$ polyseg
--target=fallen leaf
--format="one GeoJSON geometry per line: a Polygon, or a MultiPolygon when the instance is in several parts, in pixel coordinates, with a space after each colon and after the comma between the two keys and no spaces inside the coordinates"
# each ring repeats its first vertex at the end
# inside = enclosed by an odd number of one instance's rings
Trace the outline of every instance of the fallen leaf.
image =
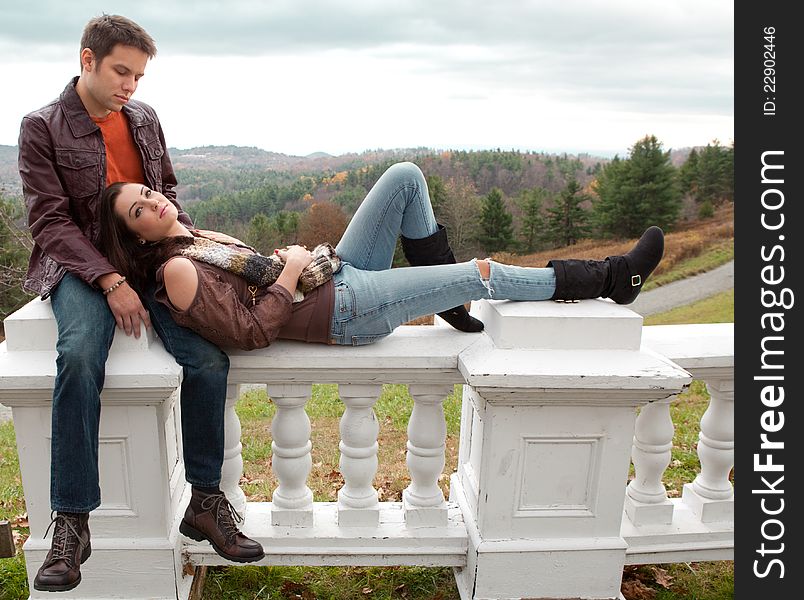
{"type": "Polygon", "coordinates": [[[13,526],[27,528],[29,527],[28,517],[27,513],[25,513],[16,516],[12,519],[11,524],[13,526]]]}
{"type": "Polygon", "coordinates": [[[362,593],[365,595],[371,594],[373,591],[373,589],[369,587],[365,587],[362,589],[362,593]]]}
{"type": "Polygon", "coordinates": [[[669,575],[667,571],[658,567],[652,567],[654,574],[655,578],[655,582],[660,585],[666,589],[670,588],[673,577],[669,575]]]}
{"type": "Polygon", "coordinates": [[[632,580],[623,581],[621,588],[621,592],[626,600],[654,600],[656,595],[656,591],[638,580],[632,580]]]}

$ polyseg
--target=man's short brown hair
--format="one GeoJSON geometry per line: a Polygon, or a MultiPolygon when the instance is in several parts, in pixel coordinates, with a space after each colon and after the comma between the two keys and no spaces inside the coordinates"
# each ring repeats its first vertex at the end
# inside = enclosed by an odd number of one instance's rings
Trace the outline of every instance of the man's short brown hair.
{"type": "Polygon", "coordinates": [[[142,51],[152,58],[156,55],[157,51],[153,38],[139,25],[127,18],[119,15],[103,15],[90,20],[84,29],[81,41],[81,50],[88,48],[92,51],[98,64],[113,51],[114,47],[118,44],[134,47],[142,51]]]}

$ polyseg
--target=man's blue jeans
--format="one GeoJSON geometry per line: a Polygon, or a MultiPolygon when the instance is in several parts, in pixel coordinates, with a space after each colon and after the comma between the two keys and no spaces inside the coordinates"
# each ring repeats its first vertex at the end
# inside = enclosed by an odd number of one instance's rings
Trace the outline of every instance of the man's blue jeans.
{"type": "Polygon", "coordinates": [[[343,262],[342,268],[334,275],[335,299],[331,336],[336,344],[353,345],[368,344],[388,335],[398,326],[421,316],[440,312],[469,301],[484,298],[519,300],[548,300],[555,292],[554,268],[528,268],[504,265],[490,261],[490,277],[487,281],[481,277],[476,261],[455,264],[391,269],[395,245],[400,234],[409,239],[427,238],[438,230],[430,201],[426,181],[420,169],[414,163],[399,163],[389,168],[376,183],[356,212],[336,249],[343,262]]]}
{"type": "MultiPolygon", "coordinates": [[[[51,294],[51,302],[58,329],[57,354],[57,371],[52,404],[51,479],[51,509],[64,512],[88,512],[98,507],[101,501],[98,470],[98,434],[101,405],[100,396],[105,376],[105,364],[115,331],[115,320],[102,293],[68,273],[51,294]]],[[[153,326],[166,348],[183,368],[184,374],[181,390],[181,419],[186,478],[192,484],[211,488],[219,484],[223,459],[224,429],[223,423],[229,362],[225,353],[190,330],[176,325],[166,308],[156,302],[151,291],[144,298],[153,326]]]]}

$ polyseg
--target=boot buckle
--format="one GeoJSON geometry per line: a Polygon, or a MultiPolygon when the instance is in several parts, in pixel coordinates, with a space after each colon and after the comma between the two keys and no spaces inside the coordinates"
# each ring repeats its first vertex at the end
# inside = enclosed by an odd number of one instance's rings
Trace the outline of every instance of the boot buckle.
{"type": "Polygon", "coordinates": [[[632,287],[637,287],[641,285],[642,283],[641,275],[640,274],[636,274],[631,277],[631,283],[632,287]]]}

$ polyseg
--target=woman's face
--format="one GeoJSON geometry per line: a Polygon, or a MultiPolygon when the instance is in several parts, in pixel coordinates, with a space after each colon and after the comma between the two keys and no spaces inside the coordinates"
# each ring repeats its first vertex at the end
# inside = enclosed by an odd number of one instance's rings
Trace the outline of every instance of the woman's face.
{"type": "Polygon", "coordinates": [[[172,235],[176,235],[178,209],[164,195],[141,184],[125,184],[114,202],[114,212],[117,216],[139,239],[151,242],[161,240],[172,235]]]}

